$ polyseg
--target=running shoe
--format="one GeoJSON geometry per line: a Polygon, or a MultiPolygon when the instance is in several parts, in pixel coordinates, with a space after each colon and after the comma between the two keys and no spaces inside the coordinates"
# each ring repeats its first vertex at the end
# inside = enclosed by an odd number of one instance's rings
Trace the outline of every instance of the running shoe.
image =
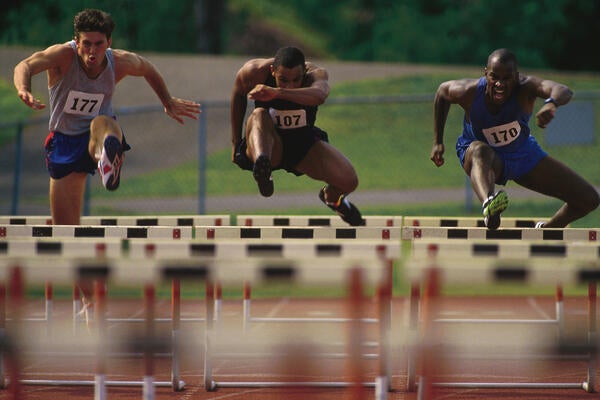
{"type": "Polygon", "coordinates": [[[120,181],[120,173],[123,161],[123,147],[117,136],[107,135],[104,140],[102,152],[98,164],[98,170],[102,179],[103,186],[110,191],[114,191],[119,187],[120,181]]]}
{"type": "Polygon", "coordinates": [[[332,203],[325,200],[325,186],[319,191],[319,197],[321,201],[340,216],[342,220],[346,222],[352,226],[358,226],[365,225],[365,222],[356,206],[354,205],[347,199],[346,195],[341,194],[336,202],[332,203]]]}
{"type": "Polygon", "coordinates": [[[272,175],[272,170],[271,163],[268,157],[264,155],[260,155],[256,160],[254,164],[253,171],[253,175],[258,185],[259,190],[262,196],[266,197],[270,197],[274,191],[274,187],[272,175]]]}
{"type": "Polygon", "coordinates": [[[508,207],[509,200],[507,194],[501,190],[492,196],[488,197],[488,199],[483,203],[482,210],[486,227],[491,230],[496,230],[500,226],[501,220],[500,214],[508,207]]]}
{"type": "Polygon", "coordinates": [[[543,229],[545,225],[545,221],[538,221],[535,225],[535,229],[543,229]]]}

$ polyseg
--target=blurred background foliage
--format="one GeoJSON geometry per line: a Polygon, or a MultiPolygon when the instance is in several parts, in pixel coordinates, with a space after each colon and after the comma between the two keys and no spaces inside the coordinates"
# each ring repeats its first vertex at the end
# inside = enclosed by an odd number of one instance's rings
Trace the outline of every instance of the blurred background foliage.
{"type": "Polygon", "coordinates": [[[353,61],[404,62],[442,64],[481,64],[492,48],[509,47],[518,54],[521,64],[530,68],[600,71],[600,53],[590,46],[600,35],[600,0],[347,0],[326,1],[318,0],[300,0],[284,2],[276,0],[180,0],[169,2],[162,0],[11,0],[0,2],[0,44],[9,45],[41,46],[66,41],[65,32],[71,32],[74,13],[84,8],[99,8],[111,13],[117,24],[113,46],[140,51],[244,55],[270,55],[283,43],[301,46],[308,56],[353,61]]]}

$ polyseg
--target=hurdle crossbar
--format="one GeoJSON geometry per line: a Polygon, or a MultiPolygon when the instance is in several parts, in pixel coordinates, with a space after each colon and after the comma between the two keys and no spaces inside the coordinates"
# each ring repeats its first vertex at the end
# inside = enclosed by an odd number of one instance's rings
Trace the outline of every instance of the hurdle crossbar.
{"type": "Polygon", "coordinates": [[[544,229],[522,228],[503,228],[496,230],[490,230],[486,228],[470,227],[461,228],[443,227],[419,226],[403,226],[402,231],[402,240],[415,240],[424,238],[466,240],[518,240],[541,241],[597,241],[600,229],[576,228],[554,228],[544,229]]]}
{"type": "Polygon", "coordinates": [[[196,237],[200,239],[211,239],[215,240],[228,239],[296,239],[315,240],[328,239],[353,240],[357,239],[386,240],[395,240],[400,239],[401,231],[401,227],[357,227],[347,228],[325,227],[277,227],[273,226],[261,227],[240,227],[236,226],[224,227],[196,227],[196,237]]]}
{"type": "MultiPolygon", "coordinates": [[[[307,215],[303,216],[297,215],[237,215],[236,222],[236,226],[253,226],[310,227],[348,227],[348,224],[338,216],[312,215],[307,215]]],[[[384,216],[368,215],[363,217],[364,222],[364,226],[371,227],[379,227],[402,226],[402,216],[384,216]]]]}
{"type": "MultiPolygon", "coordinates": [[[[175,215],[169,216],[159,215],[151,216],[81,216],[80,221],[81,225],[122,226],[186,226],[209,225],[219,226],[231,224],[231,220],[229,215],[175,215]]],[[[51,216],[6,216],[0,216],[0,225],[53,225],[51,216]]]]}

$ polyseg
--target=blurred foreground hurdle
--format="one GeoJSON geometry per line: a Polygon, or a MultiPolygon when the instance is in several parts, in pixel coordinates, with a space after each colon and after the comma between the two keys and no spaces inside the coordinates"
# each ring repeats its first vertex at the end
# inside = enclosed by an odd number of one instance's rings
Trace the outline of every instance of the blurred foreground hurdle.
{"type": "MultiPolygon", "coordinates": [[[[446,251],[449,247],[443,242],[430,243],[426,258],[422,253],[410,258],[405,265],[407,277],[412,282],[421,282],[425,293],[421,298],[419,285],[413,285],[410,316],[412,335],[419,338],[409,357],[408,390],[414,390],[418,386],[420,399],[434,398],[436,387],[476,388],[581,389],[590,392],[594,391],[595,370],[598,342],[596,327],[596,288],[600,275],[600,261],[597,257],[590,259],[575,259],[549,255],[533,258],[508,258],[489,256],[466,256],[446,251]],[[556,286],[556,317],[544,319],[440,318],[440,312],[444,307],[441,291],[443,286],[462,284],[475,285],[487,285],[507,282],[532,286],[556,286]],[[507,360],[577,360],[586,362],[586,378],[581,382],[458,382],[448,381],[450,359],[473,358],[507,360]],[[576,339],[565,337],[562,285],[588,285],[587,303],[588,309],[585,332],[578,332],[576,339]],[[534,324],[540,327],[554,326],[555,330],[533,329],[534,324]]],[[[472,244],[466,240],[463,244],[468,250],[472,244]]],[[[456,252],[460,242],[450,246],[456,252]]]]}
{"type": "MultiPolygon", "coordinates": [[[[144,387],[144,399],[151,399],[154,387],[152,359],[155,353],[170,347],[169,337],[154,337],[153,283],[165,280],[180,279],[203,281],[206,285],[206,297],[207,327],[205,337],[205,382],[209,391],[220,384],[212,380],[213,344],[216,340],[212,322],[212,314],[214,297],[213,282],[218,281],[225,285],[239,285],[243,282],[264,283],[284,281],[301,285],[338,285],[342,282],[346,282],[348,293],[348,308],[350,315],[348,368],[352,381],[346,384],[355,393],[362,393],[364,389],[364,376],[359,344],[364,340],[358,323],[364,316],[360,310],[364,307],[363,287],[380,285],[385,275],[384,265],[371,258],[366,260],[352,259],[341,259],[334,263],[324,259],[288,260],[229,260],[195,261],[175,260],[170,262],[165,260],[111,260],[100,264],[98,260],[66,259],[43,260],[39,258],[27,259],[13,259],[5,258],[0,260],[0,277],[10,284],[9,308],[12,322],[8,324],[2,350],[8,359],[9,387],[15,398],[22,398],[21,383],[20,354],[29,348],[37,350],[50,346],[56,349],[96,348],[96,376],[94,382],[96,399],[106,399],[106,385],[119,383],[106,380],[106,357],[110,352],[106,346],[133,346],[133,350],[141,350],[146,356],[144,380],[137,383],[144,387]],[[50,339],[42,336],[32,338],[24,334],[21,325],[23,292],[26,283],[40,284],[49,280],[61,283],[74,282],[83,279],[93,279],[95,283],[96,311],[94,343],[78,343],[79,338],[66,334],[50,339]],[[138,282],[144,285],[146,302],[145,310],[147,323],[141,336],[121,338],[108,337],[105,315],[105,285],[138,282]]],[[[225,343],[228,348],[240,343],[240,335],[227,335],[220,331],[218,340],[230,339],[232,343],[225,343]]],[[[284,361],[293,367],[297,360],[292,359],[284,361]]],[[[378,376],[382,384],[385,388],[385,376],[378,376]]],[[[69,382],[48,382],[48,384],[68,384],[69,382]]],[[[241,385],[245,383],[235,382],[229,385],[241,385]]],[[[71,382],[71,384],[82,384],[87,382],[71,382]]],[[[278,344],[285,347],[286,342],[278,344]]],[[[303,383],[293,382],[295,386],[303,383]]]]}
{"type": "Polygon", "coordinates": [[[487,228],[471,227],[448,227],[426,226],[412,226],[404,225],[402,228],[402,240],[437,239],[460,239],[477,240],[481,239],[490,240],[518,240],[541,241],[557,240],[560,241],[597,241],[600,229],[575,228],[549,229],[521,228],[503,228],[496,230],[488,230],[487,228]]]}

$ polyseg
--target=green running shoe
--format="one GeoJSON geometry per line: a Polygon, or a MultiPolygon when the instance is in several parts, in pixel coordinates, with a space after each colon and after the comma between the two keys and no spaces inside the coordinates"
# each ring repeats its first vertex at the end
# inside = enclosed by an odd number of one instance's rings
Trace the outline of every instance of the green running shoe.
{"type": "Polygon", "coordinates": [[[500,214],[508,207],[509,202],[507,194],[501,190],[492,196],[488,197],[488,199],[483,203],[482,210],[484,218],[484,222],[487,228],[491,230],[496,230],[500,226],[501,220],[500,214]]]}

